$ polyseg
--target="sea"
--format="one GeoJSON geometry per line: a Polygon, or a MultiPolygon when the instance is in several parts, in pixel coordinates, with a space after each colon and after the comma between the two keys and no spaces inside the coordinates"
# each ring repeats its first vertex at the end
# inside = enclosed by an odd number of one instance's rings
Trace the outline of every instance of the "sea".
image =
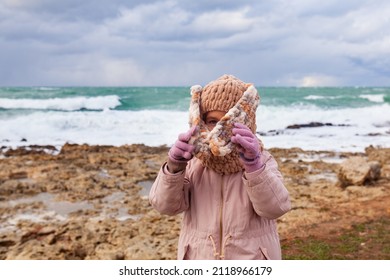
{"type": "MultiPolygon", "coordinates": [[[[136,144],[144,144],[150,146],[172,145],[179,134],[188,130],[188,111],[190,100],[190,87],[0,87],[0,147],[16,148],[21,146],[42,145],[51,145],[59,148],[66,143],[116,146],[136,144]]],[[[362,152],[367,146],[382,147],[390,147],[390,87],[257,87],[261,100],[257,112],[257,134],[267,148],[287,148],[298,147],[304,150],[362,152]]]]}

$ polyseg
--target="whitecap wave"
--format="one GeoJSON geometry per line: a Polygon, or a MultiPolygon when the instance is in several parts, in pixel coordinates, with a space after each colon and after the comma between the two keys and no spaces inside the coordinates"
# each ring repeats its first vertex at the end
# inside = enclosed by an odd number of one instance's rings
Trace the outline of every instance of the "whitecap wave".
{"type": "Polygon", "coordinates": [[[342,96],[327,96],[313,95],[309,95],[303,98],[306,100],[314,100],[329,99],[333,100],[334,99],[339,99],[344,97],[342,96]]]}
{"type": "Polygon", "coordinates": [[[385,94],[380,94],[374,95],[370,94],[372,95],[359,95],[360,98],[368,100],[371,102],[378,103],[382,103],[384,102],[385,94]]]}
{"type": "MultiPolygon", "coordinates": [[[[181,111],[151,110],[128,111],[122,110],[104,110],[100,111],[77,111],[73,112],[57,111],[38,111],[9,118],[0,119],[0,145],[11,146],[30,145],[35,144],[60,146],[67,142],[80,144],[103,145],[145,144],[150,146],[171,145],[175,142],[179,134],[188,130],[188,112],[181,111]]],[[[370,107],[331,109],[325,110],[315,106],[305,107],[260,106],[257,112],[257,131],[263,133],[260,137],[267,148],[277,147],[282,148],[298,147],[308,150],[325,150],[362,152],[368,145],[390,147],[390,126],[388,115],[390,104],[382,104],[370,107]],[[307,124],[313,122],[329,123],[334,125],[329,126],[295,129],[286,129],[289,125],[300,124],[307,124]],[[273,130],[280,133],[268,133],[273,130]]]]}
{"type": "Polygon", "coordinates": [[[21,109],[44,110],[67,111],[90,110],[101,110],[114,109],[121,104],[119,96],[113,95],[108,96],[88,97],[57,98],[41,99],[22,99],[0,98],[0,109],[21,109]]]}

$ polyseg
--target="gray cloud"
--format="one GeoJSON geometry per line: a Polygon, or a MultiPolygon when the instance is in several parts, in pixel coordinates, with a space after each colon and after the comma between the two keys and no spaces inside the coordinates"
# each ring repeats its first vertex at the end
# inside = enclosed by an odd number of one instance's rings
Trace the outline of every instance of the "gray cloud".
{"type": "Polygon", "coordinates": [[[284,0],[270,1],[159,1],[87,0],[83,1],[69,0],[65,1],[43,0],[3,0],[0,5],[0,86],[19,85],[179,85],[202,84],[224,73],[232,73],[243,79],[261,85],[390,85],[389,76],[390,36],[386,30],[390,30],[390,2],[383,0],[369,1],[357,0],[335,1],[284,0]]]}

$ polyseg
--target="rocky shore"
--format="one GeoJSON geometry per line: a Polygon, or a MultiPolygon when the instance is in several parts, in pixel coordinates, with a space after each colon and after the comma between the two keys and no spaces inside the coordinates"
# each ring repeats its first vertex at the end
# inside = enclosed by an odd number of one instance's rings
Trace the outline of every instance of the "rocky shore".
{"type": "MultiPolygon", "coordinates": [[[[175,259],[177,240],[180,228],[180,215],[172,217],[161,215],[150,207],[147,197],[150,187],[167,155],[168,147],[149,147],[142,145],[133,145],[117,147],[66,144],[59,150],[51,146],[29,146],[16,149],[0,147],[0,259],[175,259]]],[[[364,153],[338,153],[327,151],[306,151],[299,149],[270,149],[277,160],[291,196],[293,209],[278,221],[281,241],[310,235],[325,236],[350,227],[355,223],[390,215],[390,149],[368,147],[364,153]]]]}

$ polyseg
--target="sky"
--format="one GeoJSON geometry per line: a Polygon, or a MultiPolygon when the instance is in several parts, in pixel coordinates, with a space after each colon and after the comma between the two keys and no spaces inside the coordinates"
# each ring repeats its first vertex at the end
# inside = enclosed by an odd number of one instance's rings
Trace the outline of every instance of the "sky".
{"type": "Polygon", "coordinates": [[[386,0],[255,0],[251,1],[173,0],[60,0],[0,0],[0,86],[185,86],[197,84],[202,85],[224,74],[232,74],[244,81],[253,83],[258,86],[390,86],[390,1],[386,0]]]}

